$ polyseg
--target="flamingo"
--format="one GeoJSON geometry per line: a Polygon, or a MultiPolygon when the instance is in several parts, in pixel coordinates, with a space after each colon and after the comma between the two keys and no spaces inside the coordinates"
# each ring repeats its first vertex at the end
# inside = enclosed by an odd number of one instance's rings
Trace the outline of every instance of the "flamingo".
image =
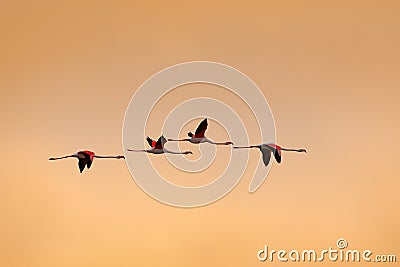
{"type": "Polygon", "coordinates": [[[276,161],[279,163],[281,162],[281,151],[286,151],[303,152],[307,153],[306,149],[293,149],[283,148],[277,145],[272,143],[268,143],[268,144],[255,145],[249,146],[243,146],[241,147],[237,146],[233,147],[234,149],[249,148],[259,148],[261,152],[263,157],[263,161],[266,167],[270,163],[271,153],[273,153],[276,161]]]}
{"type": "Polygon", "coordinates": [[[80,151],[74,154],[61,157],[54,158],[54,157],[48,159],[51,160],[56,160],[68,158],[73,157],[78,158],[78,164],[80,172],[82,173],[85,167],[86,166],[88,170],[91,166],[94,159],[95,158],[108,158],[123,159],[126,157],[120,155],[116,156],[101,156],[97,155],[93,152],[92,151],[84,150],[85,151],[80,151]]]}
{"type": "Polygon", "coordinates": [[[207,129],[208,125],[207,118],[205,118],[199,125],[196,130],[194,136],[192,132],[189,132],[188,135],[191,138],[183,139],[168,139],[168,141],[186,141],[190,142],[194,144],[206,143],[210,143],[216,145],[232,145],[234,144],[230,141],[226,142],[215,142],[205,137],[205,132],[207,129]]]}
{"type": "Polygon", "coordinates": [[[146,138],[147,141],[151,147],[151,149],[137,150],[127,149],[127,151],[134,152],[143,152],[155,154],[161,154],[165,153],[176,154],[194,154],[190,151],[180,152],[171,151],[164,148],[164,146],[167,141],[163,135],[159,137],[160,138],[156,141],[154,140],[149,137],[146,138]]]}

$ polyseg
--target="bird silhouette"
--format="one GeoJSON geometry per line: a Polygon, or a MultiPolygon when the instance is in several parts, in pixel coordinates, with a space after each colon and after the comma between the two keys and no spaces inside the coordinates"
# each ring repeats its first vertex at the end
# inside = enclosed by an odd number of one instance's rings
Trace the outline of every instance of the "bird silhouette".
{"type": "Polygon", "coordinates": [[[215,142],[205,137],[205,131],[207,130],[208,124],[207,118],[205,118],[198,126],[194,134],[191,132],[187,133],[190,138],[182,139],[168,139],[168,141],[186,141],[190,142],[194,144],[206,143],[210,143],[216,145],[230,145],[234,144],[230,141],[226,142],[215,142]]]}
{"type": "Polygon", "coordinates": [[[164,146],[167,141],[167,140],[162,134],[157,141],[154,140],[149,137],[146,138],[147,141],[151,147],[151,149],[143,149],[139,150],[131,149],[127,149],[127,151],[134,152],[143,152],[155,154],[161,154],[165,153],[174,154],[194,154],[190,151],[178,152],[167,150],[164,146]]]}
{"type": "Polygon", "coordinates": [[[80,172],[82,173],[85,168],[90,169],[91,166],[93,162],[94,158],[110,158],[119,159],[123,159],[126,157],[120,155],[116,156],[100,156],[95,154],[94,152],[86,150],[84,150],[78,152],[74,154],[61,157],[53,157],[48,159],[51,160],[58,160],[67,158],[74,157],[78,159],[78,164],[80,172]]]}
{"type": "Polygon", "coordinates": [[[270,161],[271,155],[272,153],[274,155],[275,159],[278,163],[281,163],[282,155],[282,151],[283,151],[303,152],[307,153],[306,149],[293,149],[283,148],[277,145],[272,143],[267,143],[269,144],[264,144],[248,146],[236,146],[232,147],[235,149],[250,148],[256,148],[260,149],[261,152],[263,157],[263,161],[266,167],[268,165],[270,161]]]}

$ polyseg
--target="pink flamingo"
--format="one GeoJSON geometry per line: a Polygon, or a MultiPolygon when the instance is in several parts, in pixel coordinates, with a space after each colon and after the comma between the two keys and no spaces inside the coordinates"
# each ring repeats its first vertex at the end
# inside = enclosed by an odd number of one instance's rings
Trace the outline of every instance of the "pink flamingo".
{"type": "Polygon", "coordinates": [[[168,150],[164,147],[164,146],[167,141],[163,135],[156,141],[151,139],[152,138],[147,137],[146,139],[149,144],[151,147],[151,149],[137,150],[127,149],[127,151],[134,152],[143,152],[155,154],[161,154],[165,153],[176,154],[194,154],[190,151],[180,152],[176,152],[168,150]]]}
{"type": "Polygon", "coordinates": [[[85,150],[84,151],[80,151],[74,154],[56,158],[52,157],[53,158],[49,158],[49,160],[56,160],[68,158],[73,157],[78,158],[78,164],[80,172],[82,173],[85,167],[86,166],[88,170],[91,166],[94,159],[95,158],[108,158],[123,159],[126,157],[120,155],[116,156],[103,156],[95,155],[95,153],[91,151],[85,150]]]}
{"type": "Polygon", "coordinates": [[[233,147],[234,149],[247,148],[259,148],[263,156],[263,161],[266,167],[268,165],[270,161],[271,155],[273,152],[276,161],[279,163],[281,162],[281,151],[286,151],[303,152],[307,153],[306,149],[293,149],[283,148],[277,145],[272,143],[267,143],[269,144],[254,145],[250,146],[246,146],[238,147],[240,146],[233,147]]]}
{"type": "Polygon", "coordinates": [[[208,125],[207,118],[205,118],[199,125],[196,130],[194,135],[192,132],[187,133],[190,138],[184,139],[168,139],[168,141],[186,141],[190,142],[194,144],[206,143],[210,143],[216,145],[230,145],[234,144],[231,141],[218,143],[211,140],[206,137],[205,136],[205,132],[207,129],[208,125]]]}

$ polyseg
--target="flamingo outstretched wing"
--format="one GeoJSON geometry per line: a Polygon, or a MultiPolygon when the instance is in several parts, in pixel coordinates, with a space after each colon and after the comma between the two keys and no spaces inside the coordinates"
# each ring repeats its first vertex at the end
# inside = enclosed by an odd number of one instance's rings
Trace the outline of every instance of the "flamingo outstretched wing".
{"type": "Polygon", "coordinates": [[[146,139],[149,144],[152,148],[155,148],[156,142],[157,141],[153,140],[149,137],[146,138],[146,139]]]}
{"type": "Polygon", "coordinates": [[[196,130],[195,133],[195,137],[200,138],[204,137],[205,133],[205,132],[207,129],[208,125],[207,118],[205,118],[199,125],[196,130]]]}
{"type": "Polygon", "coordinates": [[[274,153],[274,156],[277,162],[280,163],[281,163],[281,151],[280,149],[276,149],[274,153]]]}
{"type": "Polygon", "coordinates": [[[281,163],[281,147],[278,145],[271,143],[272,144],[267,144],[268,147],[272,149],[271,150],[274,154],[274,156],[277,162],[280,163],[281,163]]]}
{"type": "Polygon", "coordinates": [[[163,135],[157,140],[157,141],[154,148],[157,149],[163,149],[164,145],[167,141],[163,135]]]}
{"type": "Polygon", "coordinates": [[[80,172],[82,173],[87,163],[87,159],[86,157],[84,158],[79,158],[78,160],[78,164],[80,172]]]}
{"type": "Polygon", "coordinates": [[[269,164],[271,156],[271,151],[268,149],[264,149],[261,147],[260,146],[261,153],[262,151],[263,161],[266,167],[269,164]]]}
{"type": "Polygon", "coordinates": [[[87,161],[86,162],[87,167],[89,170],[91,166],[94,159],[95,153],[91,151],[85,150],[86,151],[82,151],[82,152],[84,155],[87,161]]]}
{"type": "Polygon", "coordinates": [[[92,155],[85,154],[86,161],[86,165],[89,170],[91,166],[93,161],[93,157],[90,156],[92,155]]]}
{"type": "Polygon", "coordinates": [[[88,156],[89,160],[92,161],[93,161],[95,154],[94,152],[87,150],[83,150],[85,151],[80,151],[80,153],[82,153],[86,156],[84,157],[88,156]]]}

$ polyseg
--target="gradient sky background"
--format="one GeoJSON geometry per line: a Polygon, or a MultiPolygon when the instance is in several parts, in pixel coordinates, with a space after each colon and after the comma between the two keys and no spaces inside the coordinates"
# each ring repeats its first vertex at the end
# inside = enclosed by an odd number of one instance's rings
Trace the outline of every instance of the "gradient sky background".
{"type": "MultiPolygon", "coordinates": [[[[3,266],[271,266],[303,265],[298,263],[258,262],[255,253],[265,245],[275,249],[326,249],[344,236],[352,249],[369,249],[378,254],[400,254],[399,142],[400,56],[400,1],[262,1],[245,4],[207,1],[136,4],[132,1],[0,1],[0,115],[1,119],[0,238],[0,259],[3,266]],[[122,124],[126,108],[135,90],[151,75],[168,66],[192,60],[216,61],[235,67],[251,77],[263,91],[275,116],[278,144],[290,147],[307,147],[308,155],[285,154],[281,165],[274,165],[267,180],[255,194],[249,195],[247,191],[251,176],[245,175],[237,187],[226,197],[212,205],[196,209],[178,209],[161,204],[144,194],[131,178],[123,160],[96,160],[91,170],[80,174],[75,159],[49,163],[48,157],[67,154],[83,149],[92,149],[101,155],[122,153],[122,124]]],[[[158,135],[157,129],[149,129],[151,136],[158,135]]],[[[253,151],[252,156],[257,159],[259,151],[253,151]]],[[[326,262],[334,266],[343,264],[326,262]]]]}

